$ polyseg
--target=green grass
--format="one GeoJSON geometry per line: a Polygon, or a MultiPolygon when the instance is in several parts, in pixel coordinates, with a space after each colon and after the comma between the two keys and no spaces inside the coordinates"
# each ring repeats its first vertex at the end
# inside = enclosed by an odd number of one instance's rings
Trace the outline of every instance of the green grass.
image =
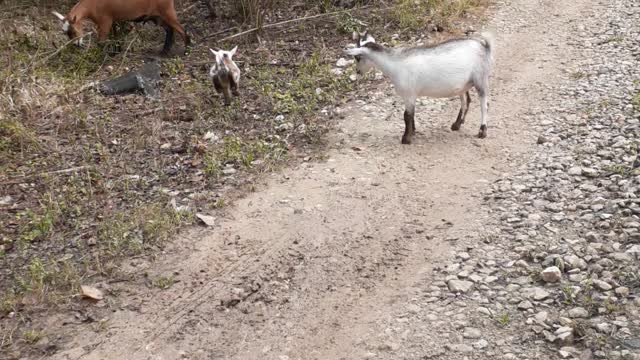
{"type": "Polygon", "coordinates": [[[640,91],[639,91],[632,97],[631,102],[631,103],[636,111],[640,111],[640,91]]]}
{"type": "Polygon", "coordinates": [[[41,332],[37,330],[28,330],[23,333],[23,338],[26,343],[30,344],[34,344],[38,342],[43,336],[42,332],[41,332]]]}
{"type": "Polygon", "coordinates": [[[504,327],[506,327],[511,321],[510,315],[509,314],[505,312],[496,318],[497,323],[504,327]]]}
{"type": "Polygon", "coordinates": [[[160,289],[165,290],[169,288],[175,283],[175,279],[172,277],[167,277],[161,276],[154,280],[153,279],[152,285],[160,289]]]}

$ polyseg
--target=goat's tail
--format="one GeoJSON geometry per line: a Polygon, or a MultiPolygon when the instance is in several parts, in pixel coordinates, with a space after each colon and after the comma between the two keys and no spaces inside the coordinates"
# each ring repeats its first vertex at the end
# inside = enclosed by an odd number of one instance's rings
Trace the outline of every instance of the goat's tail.
{"type": "Polygon", "coordinates": [[[480,37],[484,40],[484,45],[485,47],[488,51],[492,60],[492,62],[495,56],[496,46],[494,34],[488,31],[487,31],[480,33],[480,37]]]}

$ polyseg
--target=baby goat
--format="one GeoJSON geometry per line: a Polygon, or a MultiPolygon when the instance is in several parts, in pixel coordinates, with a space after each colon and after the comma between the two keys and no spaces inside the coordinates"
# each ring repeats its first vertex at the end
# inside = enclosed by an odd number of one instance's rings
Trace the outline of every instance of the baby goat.
{"type": "Polygon", "coordinates": [[[354,37],[357,42],[356,47],[345,51],[345,53],[355,57],[358,73],[364,73],[372,67],[377,67],[390,78],[400,96],[404,99],[405,105],[404,119],[405,123],[405,130],[402,140],[402,144],[410,144],[415,130],[415,103],[417,98],[425,96],[438,98],[460,96],[461,106],[457,119],[450,128],[455,131],[459,130],[465,119],[471,101],[469,91],[473,86],[479,94],[481,105],[481,124],[478,137],[485,138],[487,134],[489,79],[495,48],[493,37],[485,32],[477,37],[469,37],[454,39],[432,46],[389,49],[377,44],[372,36],[366,32],[363,34],[354,33],[354,37]]]}
{"type": "Polygon", "coordinates": [[[224,97],[224,104],[228,106],[231,102],[231,93],[235,96],[239,96],[238,87],[240,76],[240,70],[231,57],[237,52],[237,46],[230,51],[219,50],[219,51],[210,50],[216,59],[214,64],[211,68],[209,74],[213,81],[215,89],[219,93],[223,93],[224,97]]]}
{"type": "Polygon", "coordinates": [[[99,42],[106,40],[114,21],[127,21],[144,22],[151,21],[164,27],[166,35],[162,53],[167,55],[174,42],[174,30],[182,36],[186,47],[190,46],[191,40],[178,20],[174,5],[174,0],[80,0],[65,16],[55,11],[51,12],[62,22],[62,29],[71,40],[78,39],[77,45],[82,45],[83,30],[82,21],[88,19],[94,22],[97,28],[99,42]]]}

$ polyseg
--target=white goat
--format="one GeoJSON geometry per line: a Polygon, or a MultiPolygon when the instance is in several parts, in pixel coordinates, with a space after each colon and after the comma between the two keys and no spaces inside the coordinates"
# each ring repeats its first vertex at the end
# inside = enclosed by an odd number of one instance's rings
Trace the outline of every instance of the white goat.
{"type": "Polygon", "coordinates": [[[237,46],[230,51],[221,50],[217,51],[210,49],[211,53],[215,56],[216,60],[214,64],[211,68],[209,74],[213,81],[215,89],[219,93],[223,93],[224,97],[224,104],[228,106],[231,102],[231,93],[235,96],[239,96],[238,88],[240,77],[240,70],[231,57],[237,52],[237,46]]]}
{"type": "Polygon", "coordinates": [[[364,73],[375,66],[390,78],[400,96],[404,99],[405,105],[404,119],[405,123],[405,130],[402,140],[402,144],[410,144],[412,136],[415,132],[415,103],[417,98],[425,96],[438,98],[460,96],[461,106],[456,122],[450,128],[455,131],[463,124],[471,101],[469,91],[473,87],[478,91],[481,104],[481,124],[478,137],[485,138],[487,134],[489,80],[495,48],[493,37],[488,32],[475,37],[467,37],[449,40],[436,45],[407,48],[398,48],[390,49],[376,43],[374,38],[366,32],[362,35],[356,32],[353,39],[357,41],[356,47],[344,51],[349,55],[355,57],[358,73],[364,73]]]}

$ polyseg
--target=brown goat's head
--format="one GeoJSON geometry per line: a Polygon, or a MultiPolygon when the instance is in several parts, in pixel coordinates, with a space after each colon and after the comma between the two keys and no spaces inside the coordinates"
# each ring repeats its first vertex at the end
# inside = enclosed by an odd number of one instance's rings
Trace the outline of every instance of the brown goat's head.
{"type": "Polygon", "coordinates": [[[62,23],[62,29],[64,33],[68,36],[70,40],[77,39],[76,45],[81,46],[83,43],[83,39],[84,33],[81,21],[78,21],[76,16],[71,17],[71,18],[63,16],[63,15],[53,10],[53,15],[57,17],[62,23]]]}

